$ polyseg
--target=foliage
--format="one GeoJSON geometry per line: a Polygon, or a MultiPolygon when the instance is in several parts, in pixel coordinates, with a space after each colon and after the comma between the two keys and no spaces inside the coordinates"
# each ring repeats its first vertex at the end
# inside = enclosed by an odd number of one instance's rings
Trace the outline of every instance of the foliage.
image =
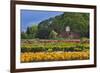
{"type": "Polygon", "coordinates": [[[37,53],[29,52],[21,53],[21,62],[25,63],[26,62],[33,62],[46,61],[54,61],[67,60],[84,60],[89,59],[89,52],[88,51],[86,52],[35,52],[37,53]]]}
{"type": "Polygon", "coordinates": [[[66,26],[69,26],[71,30],[71,32],[77,33],[80,34],[80,37],[88,37],[89,39],[89,13],[80,13],[76,12],[78,13],[72,12],[64,12],[63,14],[56,16],[52,18],[50,18],[46,20],[42,21],[36,26],[37,25],[33,26],[27,27],[27,29],[25,33],[22,33],[22,39],[29,38],[29,39],[36,38],[43,39],[47,39],[55,37],[57,38],[59,37],[54,36],[53,31],[57,33],[59,36],[62,32],[66,32],[65,31],[66,26]]]}
{"type": "Polygon", "coordinates": [[[64,40],[65,41],[61,40],[44,40],[36,39],[38,40],[34,39],[32,40],[26,39],[28,40],[21,40],[21,56],[20,58],[22,63],[27,62],[32,62],[47,61],[53,61],[68,60],[84,60],[89,59],[89,53],[90,55],[89,50],[89,42],[82,42],[84,43],[74,41],[72,42],[64,40]]]}
{"type": "Polygon", "coordinates": [[[71,51],[69,52],[76,51],[83,51],[87,49],[88,51],[89,49],[89,44],[87,43],[83,43],[69,42],[59,42],[61,41],[57,42],[52,42],[54,41],[50,42],[45,42],[47,43],[38,41],[35,42],[36,41],[32,42],[28,43],[29,42],[23,43],[21,45],[21,52],[41,52],[46,51],[44,52],[57,51],[66,51],[64,52],[68,51],[66,52],[71,51]]]}
{"type": "Polygon", "coordinates": [[[47,29],[39,29],[36,35],[37,38],[42,39],[48,39],[49,37],[49,33],[51,32],[47,29]]]}
{"type": "Polygon", "coordinates": [[[32,39],[36,37],[36,35],[38,28],[37,30],[37,25],[33,25],[29,27],[28,26],[26,32],[22,32],[21,34],[21,38],[24,39],[32,39]]]}
{"type": "Polygon", "coordinates": [[[24,39],[29,38],[26,36],[28,36],[25,32],[21,32],[21,38],[24,39]]]}
{"type": "Polygon", "coordinates": [[[56,33],[53,29],[50,33],[49,37],[52,38],[56,38],[57,36],[57,31],[56,33]]]}
{"type": "Polygon", "coordinates": [[[89,14],[87,13],[80,13],[68,12],[64,12],[64,13],[60,15],[53,18],[51,18],[42,22],[38,25],[39,28],[37,29],[47,29],[51,31],[53,30],[57,32],[59,35],[61,32],[65,32],[65,28],[66,26],[70,26],[71,30],[71,32],[79,33],[81,37],[89,37],[89,14]]]}

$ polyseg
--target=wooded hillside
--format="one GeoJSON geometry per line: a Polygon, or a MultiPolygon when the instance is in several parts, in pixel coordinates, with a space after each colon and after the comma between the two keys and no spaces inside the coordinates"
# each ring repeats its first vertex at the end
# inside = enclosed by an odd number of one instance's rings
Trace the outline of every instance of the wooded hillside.
{"type": "Polygon", "coordinates": [[[52,38],[54,36],[59,36],[62,32],[66,32],[65,29],[68,25],[70,28],[70,32],[76,33],[80,34],[80,37],[89,37],[89,13],[82,13],[68,12],[64,12],[63,14],[50,18],[41,22],[36,26],[36,24],[34,27],[34,25],[30,27],[27,27],[27,28],[26,32],[22,32],[21,34],[23,39],[28,38],[34,38],[47,39],[52,38]]]}

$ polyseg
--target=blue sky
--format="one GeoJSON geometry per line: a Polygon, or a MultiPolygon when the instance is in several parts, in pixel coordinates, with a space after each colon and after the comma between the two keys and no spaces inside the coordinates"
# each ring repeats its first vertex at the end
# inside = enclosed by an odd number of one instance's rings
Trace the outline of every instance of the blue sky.
{"type": "Polygon", "coordinates": [[[48,11],[44,11],[30,10],[21,10],[21,29],[22,31],[26,31],[26,29],[27,27],[32,25],[36,25],[42,21],[48,19],[52,17],[54,17],[58,15],[60,15],[64,12],[60,12],[48,11]]]}

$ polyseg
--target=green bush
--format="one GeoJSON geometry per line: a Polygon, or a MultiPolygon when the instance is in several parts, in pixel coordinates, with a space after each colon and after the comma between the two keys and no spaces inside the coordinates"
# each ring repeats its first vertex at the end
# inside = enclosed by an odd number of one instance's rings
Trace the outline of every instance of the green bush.
{"type": "Polygon", "coordinates": [[[23,44],[21,47],[21,52],[40,52],[45,51],[46,52],[59,51],[82,51],[86,49],[88,50],[89,48],[89,44],[85,44],[75,43],[66,43],[68,44],[61,42],[63,43],[59,42],[55,42],[57,43],[41,43],[27,44],[23,44]]]}

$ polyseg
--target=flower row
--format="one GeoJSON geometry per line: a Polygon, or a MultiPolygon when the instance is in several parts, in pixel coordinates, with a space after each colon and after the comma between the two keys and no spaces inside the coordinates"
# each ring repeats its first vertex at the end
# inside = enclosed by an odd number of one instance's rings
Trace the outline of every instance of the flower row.
{"type": "Polygon", "coordinates": [[[21,53],[21,62],[24,62],[22,63],[27,62],[33,62],[46,61],[55,61],[68,60],[84,60],[89,59],[89,52],[88,51],[86,52],[35,52],[37,53],[29,52],[21,53]]]}

